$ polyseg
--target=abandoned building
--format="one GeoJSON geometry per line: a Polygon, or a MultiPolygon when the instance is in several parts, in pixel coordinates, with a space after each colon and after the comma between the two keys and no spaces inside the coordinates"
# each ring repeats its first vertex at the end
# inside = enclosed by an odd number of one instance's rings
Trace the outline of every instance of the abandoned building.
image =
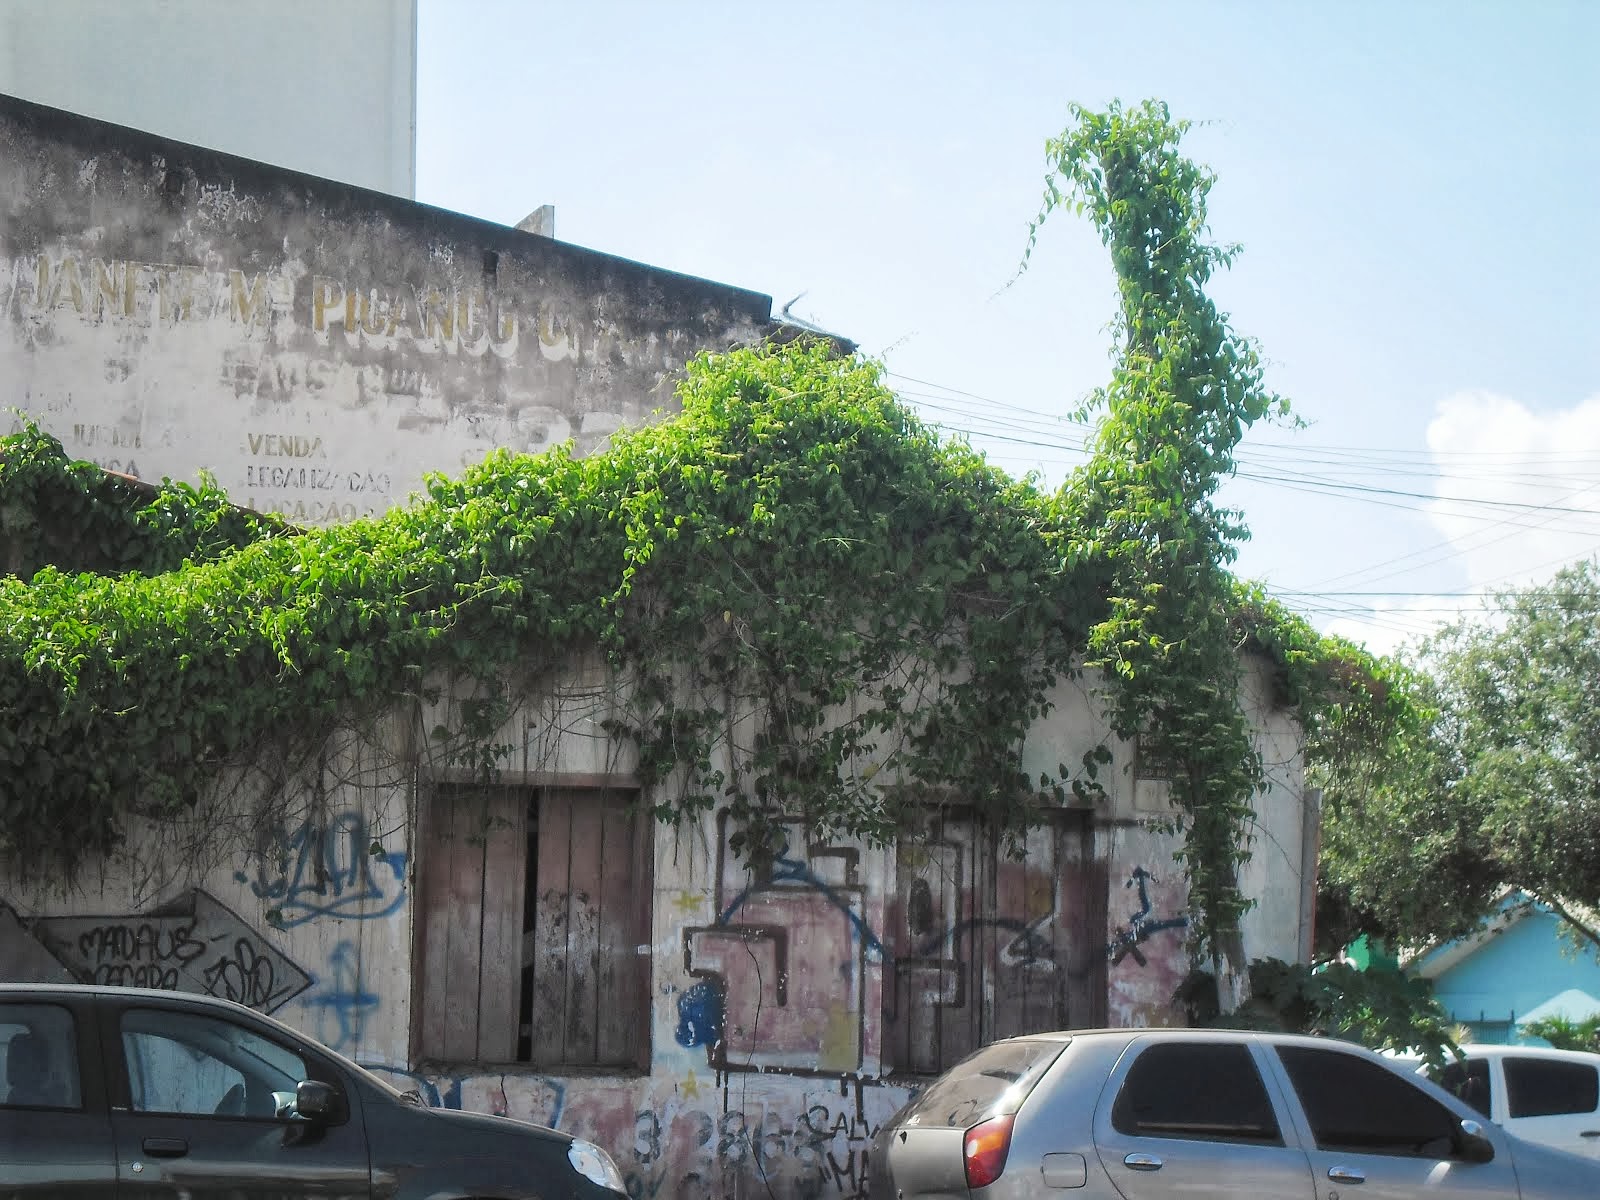
{"type": "MultiPolygon", "coordinates": [[[[1029,833],[1018,857],[957,810],[892,847],[814,838],[801,827],[757,874],[730,852],[726,818],[714,812],[672,829],[652,819],[637,764],[605,731],[616,691],[602,664],[573,660],[526,696],[494,740],[501,749],[494,782],[432,757],[417,733],[435,714],[399,713],[366,736],[335,739],[300,776],[305,794],[288,819],[220,862],[178,856],[162,827],[135,823],[126,848],[65,888],[0,865],[0,979],[65,979],[195,990],[235,998],[294,1025],[432,1103],[531,1119],[596,1140],[615,1156],[633,1195],[833,1195],[863,1190],[871,1135],[920,1082],[989,1039],[1038,1029],[1173,1022],[1172,993],[1188,971],[1185,889],[1164,781],[1108,728],[1091,675],[1061,681],[1021,750],[1028,774],[1111,747],[1099,803],[1063,805],[1029,833]]],[[[781,335],[767,297],[630,263],[543,237],[0,98],[0,373],[7,403],[60,438],[70,453],[147,480],[210,471],[239,503],[310,526],[378,513],[406,499],[428,472],[454,472],[496,446],[535,451],[572,438],[581,454],[666,405],[689,357],[781,335]]],[[[1316,836],[1296,717],[1275,700],[1268,663],[1249,660],[1241,697],[1269,783],[1255,801],[1259,851],[1242,869],[1247,955],[1307,958],[1316,836]]]]}

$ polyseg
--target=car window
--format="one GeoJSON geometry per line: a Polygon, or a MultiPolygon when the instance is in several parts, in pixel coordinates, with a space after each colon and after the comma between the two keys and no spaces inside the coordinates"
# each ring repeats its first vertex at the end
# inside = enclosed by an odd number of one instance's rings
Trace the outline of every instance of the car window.
{"type": "Polygon", "coordinates": [[[1453,1155],[1459,1121],[1452,1112],[1405,1078],[1381,1064],[1348,1053],[1307,1047],[1281,1046],[1276,1048],[1304,1109],[1318,1148],[1337,1152],[1366,1153],[1445,1159],[1453,1155]]]}
{"type": "Polygon", "coordinates": [[[1488,1061],[1483,1059],[1469,1059],[1464,1061],[1452,1061],[1433,1074],[1436,1082],[1486,1117],[1491,1114],[1492,1086],[1488,1061]]]}
{"type": "Polygon", "coordinates": [[[1600,1099],[1600,1080],[1594,1067],[1586,1063],[1577,1063],[1548,1058],[1513,1056],[1508,1055],[1503,1060],[1508,1111],[1511,1118],[1594,1112],[1600,1099]]]}
{"type": "Polygon", "coordinates": [[[122,1014],[121,1031],[132,1106],[135,1111],[274,1119],[307,1073],[306,1064],[297,1054],[247,1028],[222,1019],[197,1014],[149,1009],[129,1009],[122,1014]]]}
{"type": "Polygon", "coordinates": [[[1139,1136],[1283,1144],[1273,1107],[1249,1049],[1242,1044],[1183,1042],[1151,1044],[1141,1052],[1128,1071],[1112,1109],[1112,1125],[1121,1133],[1139,1136]]]}
{"type": "Polygon", "coordinates": [[[71,1012],[56,1004],[0,1004],[0,1077],[6,1084],[0,1091],[0,1106],[75,1109],[82,1107],[75,1028],[71,1012]]]}
{"type": "Polygon", "coordinates": [[[922,1091],[900,1114],[904,1124],[967,1128],[990,1116],[1015,1112],[1044,1071],[1052,1064],[1068,1043],[1061,1041],[1026,1040],[995,1043],[967,1057],[922,1091]]]}

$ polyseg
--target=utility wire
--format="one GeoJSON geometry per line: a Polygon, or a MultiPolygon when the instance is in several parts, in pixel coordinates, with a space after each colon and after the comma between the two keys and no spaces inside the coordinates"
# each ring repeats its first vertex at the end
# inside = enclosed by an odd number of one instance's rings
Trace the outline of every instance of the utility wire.
{"type": "MultiPolygon", "coordinates": [[[[1600,508],[1575,503],[1600,488],[1600,454],[1582,451],[1414,451],[1396,448],[1286,443],[1277,439],[1247,442],[1237,449],[1235,477],[1252,485],[1412,513],[1425,513],[1483,525],[1456,539],[1445,539],[1321,582],[1375,583],[1422,570],[1534,531],[1555,535],[1592,535],[1600,550],[1600,508]],[[1475,488],[1485,486],[1548,498],[1521,500],[1392,486],[1410,480],[1475,488]],[[1365,481],[1374,476],[1391,482],[1386,486],[1365,481]]],[[[998,452],[985,455],[996,462],[1025,464],[1044,473],[1067,473],[1089,456],[1094,424],[891,371],[887,376],[916,386],[900,391],[933,428],[980,448],[989,443],[1034,450],[1034,455],[998,452]]],[[[1364,600],[1494,599],[1494,592],[1361,591],[1314,588],[1273,590],[1297,608],[1332,618],[1347,618],[1412,634],[1434,628],[1425,614],[1464,612],[1463,605],[1391,608],[1357,602],[1364,600]]],[[[1564,563],[1580,556],[1563,556],[1533,569],[1506,573],[1505,580],[1564,563]]]]}

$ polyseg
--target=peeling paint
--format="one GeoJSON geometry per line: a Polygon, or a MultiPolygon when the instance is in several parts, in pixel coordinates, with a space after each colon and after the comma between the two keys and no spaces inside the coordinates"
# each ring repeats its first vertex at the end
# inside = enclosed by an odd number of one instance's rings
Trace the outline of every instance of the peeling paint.
{"type": "Polygon", "coordinates": [[[771,330],[769,297],[645,267],[544,238],[120,129],[0,96],[0,400],[57,435],[74,455],[138,477],[191,479],[208,469],[236,501],[310,525],[379,513],[417,492],[429,472],[455,474],[499,445],[534,453],[570,439],[580,455],[601,446],[620,427],[643,422],[669,398],[671,382],[695,352],[757,341],[771,330]],[[291,470],[254,447],[287,437],[321,445],[315,469],[291,470]],[[139,442],[136,450],[93,435],[102,429],[139,442]]]}

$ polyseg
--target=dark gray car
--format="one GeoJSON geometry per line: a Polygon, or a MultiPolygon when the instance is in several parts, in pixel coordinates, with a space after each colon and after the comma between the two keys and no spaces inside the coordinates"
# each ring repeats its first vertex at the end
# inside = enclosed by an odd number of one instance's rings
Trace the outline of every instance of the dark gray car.
{"type": "Polygon", "coordinates": [[[436,1110],[277,1021],[223,1000],[145,989],[0,984],[0,1194],[139,1200],[284,1200],[291,1197],[500,1197],[509,1200],[622,1200],[623,1182],[611,1158],[599,1147],[555,1130],[508,1119],[436,1110]]]}
{"type": "Polygon", "coordinates": [[[1397,1070],[1362,1047],[1326,1039],[1229,1031],[1169,1030],[1094,1030],[1015,1038],[987,1046],[928,1085],[878,1132],[871,1154],[870,1200],[945,1200],[970,1194],[991,1200],[1058,1195],[1061,1188],[1084,1200],[1331,1200],[1336,1196],[1373,1200],[1558,1199],[1600,1196],[1600,1163],[1514,1138],[1441,1089],[1397,1070]]]}

